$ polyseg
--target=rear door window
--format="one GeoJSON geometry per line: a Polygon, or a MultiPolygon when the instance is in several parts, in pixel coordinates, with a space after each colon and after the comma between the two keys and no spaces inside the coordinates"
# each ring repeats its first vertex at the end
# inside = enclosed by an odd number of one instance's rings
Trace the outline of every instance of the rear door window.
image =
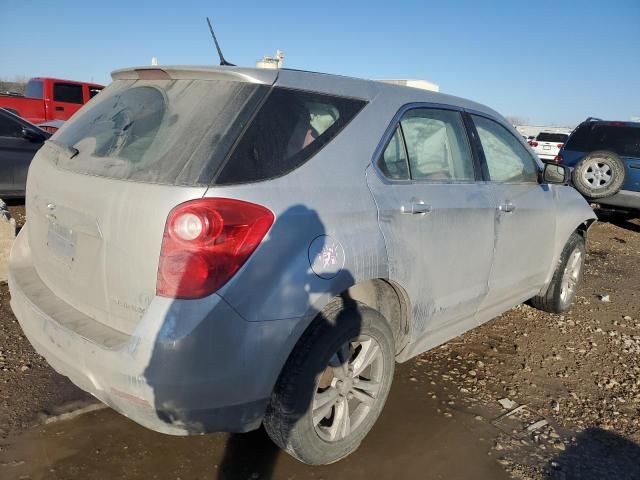
{"type": "Polygon", "coordinates": [[[409,110],[400,121],[406,144],[412,180],[446,181],[471,181],[475,178],[471,151],[466,136],[464,127],[460,113],[455,111],[423,108],[409,110]]]}
{"type": "Polygon", "coordinates": [[[275,87],[236,146],[227,162],[215,181],[217,185],[253,182],[281,176],[301,166],[334,138],[355,116],[365,105],[366,101],[317,93],[286,89],[275,87]]]}
{"type": "Polygon", "coordinates": [[[533,158],[519,140],[504,127],[495,121],[476,115],[472,116],[480,140],[488,168],[491,181],[497,182],[508,183],[537,182],[537,164],[533,158]]]}
{"type": "Polygon", "coordinates": [[[54,83],[53,93],[54,101],[59,102],[81,104],[83,103],[83,98],[82,85],[75,84],[61,83],[54,83]]]}

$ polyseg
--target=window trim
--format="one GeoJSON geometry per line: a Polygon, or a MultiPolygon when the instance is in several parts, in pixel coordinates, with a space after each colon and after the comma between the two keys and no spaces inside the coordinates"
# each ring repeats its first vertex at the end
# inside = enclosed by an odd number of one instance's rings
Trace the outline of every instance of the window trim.
{"type": "Polygon", "coordinates": [[[478,167],[480,161],[476,157],[476,153],[464,117],[465,109],[454,105],[426,102],[411,102],[400,107],[390,122],[374,152],[371,163],[381,180],[386,184],[440,184],[449,185],[461,184],[463,185],[472,184],[483,181],[482,172],[478,167]],[[474,172],[474,178],[469,180],[462,180],[458,179],[450,180],[413,179],[410,163],[403,130],[400,122],[407,112],[416,109],[441,110],[455,111],[460,114],[462,122],[463,131],[468,144],[472,159],[472,165],[474,172]],[[392,179],[386,176],[379,167],[379,162],[385,150],[393,137],[397,127],[400,127],[410,177],[407,179],[392,179]]]}
{"type": "Polygon", "coordinates": [[[494,184],[515,185],[523,185],[540,184],[540,174],[543,168],[529,150],[521,136],[514,135],[504,123],[495,117],[472,109],[464,109],[465,113],[469,116],[470,127],[477,143],[478,153],[482,163],[482,171],[485,182],[494,184]],[[475,115],[492,121],[500,126],[523,146],[534,165],[536,173],[536,181],[502,182],[492,180],[489,172],[488,165],[482,144],[479,137],[475,123],[472,117],[475,115]]]}
{"type": "Polygon", "coordinates": [[[396,126],[393,130],[391,135],[384,145],[378,158],[374,163],[375,168],[379,171],[383,178],[391,181],[398,182],[406,182],[411,181],[412,175],[411,170],[411,166],[408,157],[408,152],[405,139],[403,130],[401,124],[398,122],[396,126]],[[384,174],[382,170],[379,165],[382,160],[384,156],[384,153],[394,137],[396,132],[399,133],[403,151],[408,174],[408,179],[391,178],[384,174]]]}

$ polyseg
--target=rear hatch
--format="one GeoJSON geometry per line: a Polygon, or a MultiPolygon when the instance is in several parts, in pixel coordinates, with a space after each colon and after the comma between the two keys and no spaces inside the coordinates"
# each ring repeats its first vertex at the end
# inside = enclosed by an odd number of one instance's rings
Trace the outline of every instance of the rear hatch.
{"type": "Polygon", "coordinates": [[[568,138],[568,134],[545,132],[541,132],[530,144],[538,155],[545,155],[556,156],[568,138]]]}
{"type": "Polygon", "coordinates": [[[224,160],[231,146],[277,77],[276,71],[260,72],[212,68],[199,70],[146,69],[115,72],[115,81],[60,129],[37,155],[30,168],[27,189],[27,231],[35,268],[42,281],[63,301],[94,319],[127,334],[132,332],[155,294],[159,256],[167,214],[180,202],[203,196],[211,179],[224,160]]]}

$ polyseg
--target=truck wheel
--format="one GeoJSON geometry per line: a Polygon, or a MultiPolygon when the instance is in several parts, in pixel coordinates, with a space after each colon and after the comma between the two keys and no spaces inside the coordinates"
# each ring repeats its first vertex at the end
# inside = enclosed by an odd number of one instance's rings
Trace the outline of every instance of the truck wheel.
{"type": "Polygon", "coordinates": [[[328,464],[338,461],[356,450],[379,416],[386,401],[393,377],[395,358],[392,332],[384,317],[377,311],[355,301],[345,302],[334,302],[318,316],[296,346],[286,363],[275,387],[264,421],[265,430],[277,445],[302,462],[314,465],[328,464]]]}
{"type": "Polygon", "coordinates": [[[570,237],[563,250],[551,281],[544,293],[533,297],[530,301],[531,305],[536,308],[551,313],[562,313],[569,309],[575,298],[577,288],[582,278],[585,255],[586,255],[585,242],[583,236],[575,231],[570,237]]]}
{"type": "Polygon", "coordinates": [[[589,154],[579,161],[573,173],[573,182],[576,189],[583,195],[588,198],[593,199],[608,197],[614,195],[621,189],[625,179],[625,171],[624,164],[618,155],[613,152],[607,151],[596,151],[589,154]]]}

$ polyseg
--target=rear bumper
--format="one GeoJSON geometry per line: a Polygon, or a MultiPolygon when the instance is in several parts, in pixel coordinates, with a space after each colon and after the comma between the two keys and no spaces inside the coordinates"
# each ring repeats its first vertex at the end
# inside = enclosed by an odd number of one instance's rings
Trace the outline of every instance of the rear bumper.
{"type": "Polygon", "coordinates": [[[544,161],[553,161],[557,155],[553,154],[544,154],[541,153],[537,154],[540,159],[544,161]]]}
{"type": "Polygon", "coordinates": [[[610,197],[605,198],[596,200],[597,203],[604,205],[619,207],[625,208],[636,209],[640,210],[640,192],[633,191],[627,190],[621,190],[616,194],[610,197]]]}
{"type": "Polygon", "coordinates": [[[164,433],[178,435],[196,434],[214,431],[244,432],[257,428],[260,424],[274,384],[293,344],[292,332],[298,319],[264,322],[246,322],[221,297],[214,295],[198,301],[184,301],[155,297],[132,335],[126,335],[98,322],[76,310],[56,297],[40,279],[30,260],[26,229],[22,229],[12,251],[9,269],[9,281],[12,308],[29,341],[56,371],[66,376],[79,387],[143,426],[164,433]]]}

